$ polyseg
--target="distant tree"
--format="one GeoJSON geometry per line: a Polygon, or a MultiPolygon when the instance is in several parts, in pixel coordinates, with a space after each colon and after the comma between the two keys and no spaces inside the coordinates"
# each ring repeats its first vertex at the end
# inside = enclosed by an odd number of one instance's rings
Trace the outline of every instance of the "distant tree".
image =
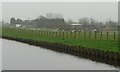
{"type": "Polygon", "coordinates": [[[57,19],[58,18],[62,18],[62,14],[54,14],[54,18],[57,19]]]}
{"type": "Polygon", "coordinates": [[[38,20],[41,19],[41,20],[46,19],[46,17],[42,15],[37,18],[38,20]]]}
{"type": "Polygon", "coordinates": [[[102,22],[98,22],[98,21],[92,18],[90,18],[90,27],[92,30],[96,30],[97,32],[102,31],[102,29],[103,25],[102,27],[103,23],[102,22]]]}
{"type": "Polygon", "coordinates": [[[4,21],[1,21],[0,23],[3,24],[4,24],[4,21]]]}
{"type": "Polygon", "coordinates": [[[117,22],[110,20],[108,21],[106,21],[105,26],[105,28],[109,28],[109,30],[115,30],[113,31],[118,30],[118,22],[117,22]]]}
{"type": "Polygon", "coordinates": [[[90,19],[85,17],[84,18],[80,18],[78,22],[79,24],[88,25],[90,24],[90,19]]]}
{"type": "Polygon", "coordinates": [[[113,27],[117,27],[118,25],[118,23],[110,20],[109,22],[109,26],[113,27]]]}
{"type": "Polygon", "coordinates": [[[53,19],[62,18],[62,14],[57,14],[59,13],[53,14],[55,13],[47,13],[46,16],[46,18],[51,19],[53,19]]]}
{"type": "Polygon", "coordinates": [[[51,19],[52,19],[54,14],[52,13],[47,13],[46,16],[46,18],[51,19]]]}
{"type": "Polygon", "coordinates": [[[22,22],[22,20],[18,18],[16,21],[17,24],[21,24],[22,22]]]}
{"type": "Polygon", "coordinates": [[[84,30],[88,29],[90,24],[90,19],[86,17],[82,17],[84,18],[80,18],[78,21],[79,24],[82,24],[81,29],[84,30]]]}
{"type": "Polygon", "coordinates": [[[70,25],[70,24],[74,23],[72,19],[69,19],[65,22],[70,25]]]}
{"type": "Polygon", "coordinates": [[[15,20],[16,22],[15,18],[11,18],[10,20],[10,24],[15,24],[15,20]]]}

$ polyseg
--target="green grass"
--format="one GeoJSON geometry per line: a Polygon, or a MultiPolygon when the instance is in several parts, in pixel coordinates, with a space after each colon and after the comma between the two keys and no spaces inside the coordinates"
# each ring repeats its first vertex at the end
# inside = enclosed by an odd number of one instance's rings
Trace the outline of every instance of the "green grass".
{"type": "Polygon", "coordinates": [[[119,52],[118,49],[118,42],[117,38],[118,36],[116,33],[115,39],[117,40],[113,40],[114,37],[113,32],[109,32],[109,37],[107,41],[107,39],[106,32],[103,33],[103,37],[104,38],[100,39],[100,33],[97,33],[96,40],[94,37],[94,32],[91,33],[91,37],[89,40],[89,32],[86,32],[86,37],[84,37],[84,32],[81,32],[79,37],[79,33],[77,31],[76,33],[76,37],[74,37],[75,35],[75,33],[70,34],[70,31],[69,33],[65,32],[64,31],[64,36],[63,38],[63,33],[61,33],[57,32],[57,35],[55,31],[54,34],[52,31],[51,34],[49,30],[48,35],[46,31],[45,34],[41,33],[42,32],[38,30],[34,30],[22,29],[15,28],[3,27],[2,32],[3,36],[6,36],[18,38],[28,39],[40,41],[54,42],[67,44],[70,45],[80,46],[88,48],[93,48],[102,50],[109,51],[119,52]]]}

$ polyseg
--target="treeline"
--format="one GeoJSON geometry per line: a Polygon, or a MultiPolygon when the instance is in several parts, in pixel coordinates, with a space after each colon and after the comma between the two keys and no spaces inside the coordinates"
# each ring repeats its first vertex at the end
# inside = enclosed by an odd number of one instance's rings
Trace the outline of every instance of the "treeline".
{"type": "Polygon", "coordinates": [[[65,29],[63,30],[67,30],[70,29],[70,25],[67,25],[64,19],[65,18],[61,18],[63,17],[59,14],[48,13],[48,14],[45,15],[47,16],[39,16],[38,18],[31,20],[24,20],[24,21],[20,19],[11,18],[10,20],[10,24],[13,25],[20,24],[24,27],[29,27],[42,28],[50,28],[55,29],[56,28],[61,30],[65,29]]]}
{"type": "Polygon", "coordinates": [[[100,31],[118,31],[118,22],[117,22],[110,20],[110,19],[104,22],[101,22],[96,20],[92,18],[82,17],[84,18],[78,18],[80,19],[76,22],[75,22],[71,19],[68,19],[67,24],[73,24],[74,23],[82,24],[82,25],[78,27],[74,27],[74,29],[79,29],[77,30],[81,29],[79,30],[90,31],[95,31],[93,30],[100,31]]]}
{"type": "Polygon", "coordinates": [[[38,18],[31,20],[24,20],[17,18],[19,19],[11,18],[10,20],[10,24],[12,25],[21,24],[23,28],[24,27],[26,27],[30,28],[28,27],[43,28],[49,28],[63,30],[78,30],[91,31],[95,31],[93,30],[100,31],[117,31],[118,29],[118,23],[111,20],[109,20],[105,22],[100,22],[92,18],[81,18],[76,22],[71,19],[69,19],[65,21],[65,19],[61,16],[63,15],[59,14],[48,13],[44,16],[39,16],[38,18]],[[81,24],[79,25],[70,25],[72,24],[81,24]]]}

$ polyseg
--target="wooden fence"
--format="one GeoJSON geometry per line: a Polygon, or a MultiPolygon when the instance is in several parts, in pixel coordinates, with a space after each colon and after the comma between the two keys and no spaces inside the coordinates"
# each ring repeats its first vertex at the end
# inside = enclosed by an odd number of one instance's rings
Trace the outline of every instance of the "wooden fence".
{"type": "Polygon", "coordinates": [[[107,32],[107,31],[102,32],[92,31],[63,31],[65,30],[59,31],[55,31],[41,30],[36,30],[28,29],[30,30],[26,29],[21,29],[22,32],[23,30],[26,31],[30,31],[33,35],[38,36],[42,36],[55,38],[70,39],[85,39],[83,40],[87,39],[102,40],[118,40],[118,35],[117,31],[113,31],[115,32],[111,31],[107,32]]]}

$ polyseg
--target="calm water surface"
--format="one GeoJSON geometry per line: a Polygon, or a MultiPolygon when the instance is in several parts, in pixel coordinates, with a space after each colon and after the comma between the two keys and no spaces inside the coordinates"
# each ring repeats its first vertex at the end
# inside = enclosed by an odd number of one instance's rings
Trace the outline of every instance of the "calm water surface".
{"type": "Polygon", "coordinates": [[[87,70],[85,69],[90,70],[115,70],[120,68],[114,68],[116,67],[112,66],[105,64],[97,62],[96,62],[89,60],[81,58],[80,58],[66,54],[62,53],[60,53],[49,50],[34,46],[33,46],[26,44],[14,41],[3,39],[2,40],[2,50],[3,54],[2,52],[3,60],[3,66],[2,64],[3,69],[8,70],[87,70]]]}

